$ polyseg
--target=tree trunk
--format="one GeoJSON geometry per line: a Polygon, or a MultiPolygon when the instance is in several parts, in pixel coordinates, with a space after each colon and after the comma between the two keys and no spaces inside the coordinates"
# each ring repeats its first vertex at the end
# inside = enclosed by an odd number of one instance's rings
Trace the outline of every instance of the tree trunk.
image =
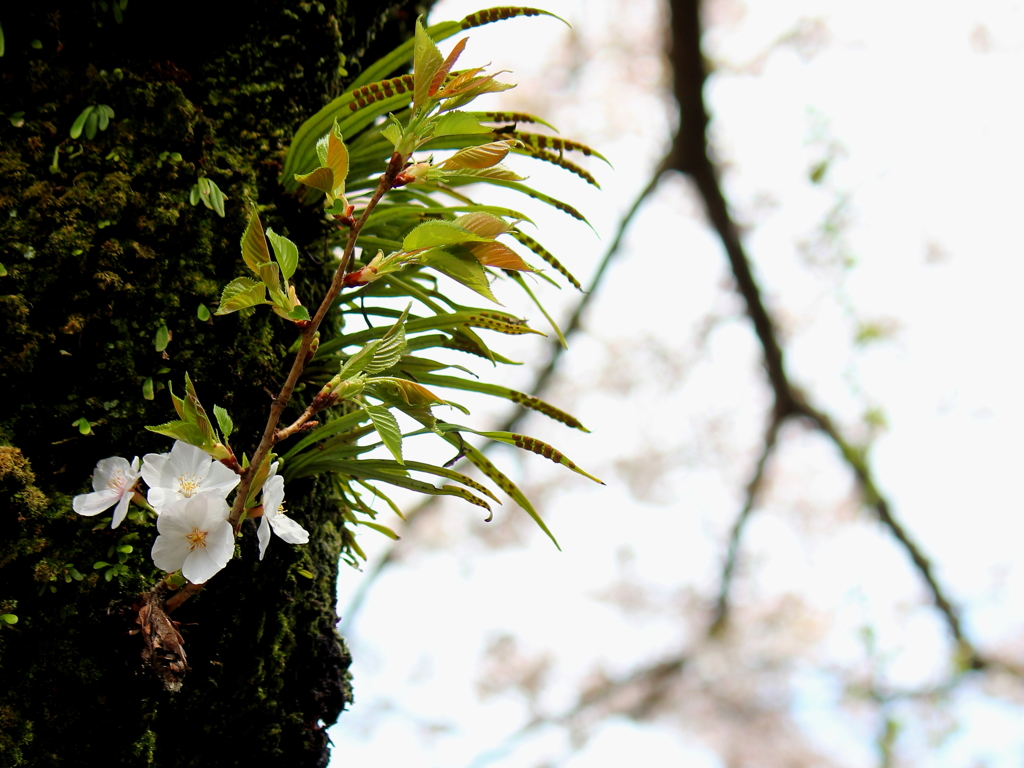
{"type": "Polygon", "coordinates": [[[239,245],[250,201],[260,204],[263,221],[310,249],[297,276],[301,296],[321,296],[327,283],[318,218],[284,195],[277,179],[290,138],[299,124],[341,91],[345,78],[408,35],[418,9],[410,0],[371,2],[277,0],[273,2],[86,3],[53,1],[5,4],[0,15],[6,46],[0,67],[0,152],[0,312],[0,614],[15,614],[17,624],[0,624],[0,765],[326,765],[326,728],[352,700],[348,651],[335,630],[335,586],[344,526],[316,482],[289,484],[289,510],[312,534],[307,547],[272,546],[260,563],[251,522],[242,528],[241,555],[177,612],[190,667],[180,691],[171,694],[142,662],[131,603],[159,579],[148,556],[154,532],[128,521],[117,529],[72,513],[71,496],[87,491],[98,459],[168,451],[170,441],[143,428],[174,419],[167,388],[190,374],[207,408],[220,403],[235,419],[235,451],[254,451],[274,392],[282,381],[293,328],[269,312],[200,320],[200,305],[215,309],[222,286],[242,272],[239,245]],[[87,106],[102,104],[114,109],[110,126],[69,138],[72,123],[87,106]],[[226,193],[225,217],[190,201],[190,190],[202,175],[226,193]],[[111,579],[98,561],[116,563],[120,554],[129,568],[111,579]],[[165,350],[157,349],[156,334],[164,324],[171,334],[165,350]]]}

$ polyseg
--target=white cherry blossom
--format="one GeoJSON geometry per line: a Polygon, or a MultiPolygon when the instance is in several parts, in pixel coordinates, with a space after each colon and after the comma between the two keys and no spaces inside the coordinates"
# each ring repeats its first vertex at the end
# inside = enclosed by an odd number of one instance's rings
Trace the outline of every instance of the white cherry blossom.
{"type": "Polygon", "coordinates": [[[158,536],[152,548],[152,557],[155,565],[162,570],[169,572],[181,570],[184,577],[194,584],[204,583],[229,562],[234,552],[234,533],[227,519],[230,510],[225,500],[213,494],[204,493],[181,499],[167,506],[157,519],[158,536]]]}
{"type": "Polygon", "coordinates": [[[111,527],[116,529],[126,516],[128,506],[134,492],[135,485],[140,475],[139,468],[139,458],[135,457],[131,465],[126,459],[119,457],[111,457],[98,461],[93,474],[93,483],[94,492],[75,496],[72,505],[75,512],[85,516],[93,516],[116,504],[111,527]]]}
{"type": "Polygon", "coordinates": [[[142,477],[150,488],[147,497],[150,504],[161,513],[175,502],[202,494],[211,494],[223,500],[239,482],[239,476],[199,448],[177,440],[168,454],[146,454],[142,468],[142,477]]]}
{"type": "Polygon", "coordinates": [[[263,488],[262,505],[264,510],[257,533],[259,544],[259,558],[262,560],[271,537],[271,531],[289,544],[306,544],[309,540],[309,533],[296,522],[285,515],[283,506],[284,494],[284,479],[276,474],[277,463],[272,466],[270,475],[263,488]]]}

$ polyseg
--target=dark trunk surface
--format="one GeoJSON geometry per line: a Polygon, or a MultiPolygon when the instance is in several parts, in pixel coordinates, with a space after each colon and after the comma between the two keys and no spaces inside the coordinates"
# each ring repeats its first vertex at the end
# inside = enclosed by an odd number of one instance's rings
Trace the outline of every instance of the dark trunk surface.
{"type": "MultiPolygon", "coordinates": [[[[180,388],[188,370],[207,408],[223,404],[235,419],[235,451],[252,453],[285,369],[282,359],[295,334],[269,312],[200,321],[199,304],[215,309],[222,286],[241,273],[239,244],[250,201],[260,204],[262,220],[320,257],[318,218],[283,195],[277,179],[285,151],[296,127],[340,91],[347,76],[409,34],[418,9],[412,2],[280,2],[127,3],[119,24],[110,3],[66,2],[4,4],[0,14],[7,50],[0,62],[0,111],[25,113],[20,128],[0,117],[0,261],[8,273],[0,278],[0,612],[17,614],[18,624],[0,626],[0,765],[324,765],[328,759],[325,729],[352,699],[347,649],[335,630],[335,585],[343,531],[334,508],[314,482],[289,485],[289,510],[312,534],[306,548],[274,543],[258,563],[251,523],[241,539],[242,554],[173,616],[182,622],[190,668],[181,691],[169,694],[141,663],[139,637],[129,635],[132,600],[156,581],[148,552],[155,532],[128,521],[114,531],[71,512],[71,496],[88,491],[93,466],[101,458],[167,451],[171,442],[142,428],[174,418],[165,385],[180,388]],[[116,116],[107,129],[72,141],[68,132],[79,113],[90,104],[109,104],[116,116]],[[225,219],[188,197],[200,174],[212,179],[228,197],[225,219]],[[126,572],[108,581],[95,561],[117,562],[113,547],[133,545],[126,572]],[[154,334],[165,323],[172,336],[164,354],[155,350],[154,334]],[[73,422],[85,417],[94,433],[83,437],[73,422]],[[153,400],[142,394],[146,378],[158,387],[153,400]]],[[[301,296],[322,296],[327,276],[305,257],[296,276],[301,296]]]]}

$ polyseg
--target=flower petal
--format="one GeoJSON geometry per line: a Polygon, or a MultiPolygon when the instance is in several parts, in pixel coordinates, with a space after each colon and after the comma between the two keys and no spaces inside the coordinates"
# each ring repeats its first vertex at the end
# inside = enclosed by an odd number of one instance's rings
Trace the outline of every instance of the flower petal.
{"type": "MultiPolygon", "coordinates": [[[[151,551],[151,556],[156,567],[166,572],[173,572],[181,569],[190,553],[184,535],[166,534],[161,533],[155,541],[151,551]]],[[[166,516],[158,517],[158,523],[166,516]]]]}
{"type": "Polygon", "coordinates": [[[275,534],[286,542],[292,544],[306,544],[309,540],[309,533],[296,522],[283,514],[279,514],[270,518],[270,524],[275,534]]]}
{"type": "Polygon", "coordinates": [[[218,461],[213,460],[204,478],[201,483],[201,493],[208,493],[224,498],[240,483],[240,476],[218,461]]]}
{"type": "Polygon", "coordinates": [[[110,482],[116,480],[119,472],[125,481],[133,474],[129,462],[121,457],[109,457],[98,462],[94,471],[92,483],[95,492],[111,489],[110,482]]]}
{"type": "Polygon", "coordinates": [[[162,484],[161,479],[168,466],[169,460],[169,454],[157,454],[151,453],[144,456],[141,473],[144,480],[151,489],[162,484]]]}
{"type": "Polygon", "coordinates": [[[127,515],[128,507],[132,497],[132,492],[126,492],[121,497],[117,505],[113,514],[113,518],[111,528],[117,528],[127,515]]]}
{"type": "Polygon", "coordinates": [[[257,531],[257,535],[259,544],[259,559],[262,560],[270,540],[271,536],[271,526],[268,521],[269,519],[265,514],[260,521],[257,531]]]}
{"type": "Polygon", "coordinates": [[[104,489],[91,493],[78,495],[73,498],[73,510],[80,515],[89,516],[93,516],[107,509],[119,501],[121,494],[115,490],[104,489]]]}

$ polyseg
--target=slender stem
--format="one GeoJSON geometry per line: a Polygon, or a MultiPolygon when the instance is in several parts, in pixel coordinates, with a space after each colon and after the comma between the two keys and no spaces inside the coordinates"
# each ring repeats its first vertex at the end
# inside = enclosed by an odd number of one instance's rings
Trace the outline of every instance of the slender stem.
{"type": "Polygon", "coordinates": [[[289,402],[299,378],[308,361],[307,356],[313,337],[344,285],[344,280],[352,261],[356,242],[360,232],[376,205],[387,191],[392,188],[393,182],[404,165],[405,157],[395,152],[391,158],[387,168],[380,178],[376,190],[364,209],[360,217],[350,231],[345,250],[328,291],[302,336],[300,346],[285,382],[272,404],[269,416],[260,442],[247,469],[243,471],[233,506],[228,519],[237,533],[255,472],[269,453],[275,442],[276,429],[282,415],[289,402]]]}

